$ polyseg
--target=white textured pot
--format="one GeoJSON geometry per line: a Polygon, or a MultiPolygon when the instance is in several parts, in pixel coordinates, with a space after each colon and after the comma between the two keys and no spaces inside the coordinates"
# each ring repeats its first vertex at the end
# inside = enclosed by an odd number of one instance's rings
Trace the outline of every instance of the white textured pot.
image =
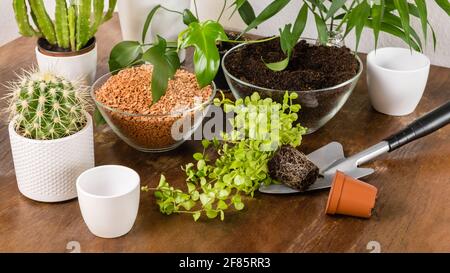
{"type": "Polygon", "coordinates": [[[70,136],[54,140],[35,140],[27,138],[16,133],[14,126],[14,119],[9,123],[9,133],[12,153],[18,187],[21,193],[27,197],[34,200],[44,202],[58,202],[72,199],[77,197],[76,182],[77,177],[83,172],[88,169],[94,167],[94,153],[93,124],[91,116],[87,114],[88,121],[86,126],[80,131],[70,136]]]}
{"type": "Polygon", "coordinates": [[[39,70],[43,72],[48,71],[72,81],[79,81],[85,85],[91,85],[95,80],[97,65],[97,47],[95,39],[94,37],[93,40],[82,50],[75,52],[56,52],[44,49],[41,45],[42,39],[39,39],[38,44],[35,49],[37,62],[38,64],[39,70]]]}
{"type": "Polygon", "coordinates": [[[430,59],[423,54],[403,48],[386,47],[378,49],[369,53],[367,57],[367,81],[370,99],[373,107],[378,111],[385,114],[396,116],[400,116],[407,115],[413,112],[420,101],[426,86],[430,65],[430,59]]]}
{"type": "MultiPolygon", "coordinates": [[[[123,40],[141,41],[143,28],[145,22],[148,14],[155,6],[162,5],[167,8],[181,12],[185,9],[190,9],[191,0],[118,0],[118,7],[120,23],[123,40]]],[[[169,41],[177,41],[178,34],[187,27],[182,23],[182,17],[178,14],[170,12],[160,9],[154,16],[150,27],[147,34],[145,43],[152,43],[156,37],[157,34],[169,41]]],[[[185,57],[185,51],[181,50],[179,55],[182,62],[185,57]]]]}

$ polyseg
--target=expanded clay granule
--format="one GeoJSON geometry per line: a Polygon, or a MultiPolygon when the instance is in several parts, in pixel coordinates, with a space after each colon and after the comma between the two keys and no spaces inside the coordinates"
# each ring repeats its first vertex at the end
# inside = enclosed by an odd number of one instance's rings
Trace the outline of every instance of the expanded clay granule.
{"type": "MultiPolygon", "coordinates": [[[[152,104],[151,84],[152,66],[148,65],[141,65],[143,66],[134,67],[123,70],[109,78],[102,87],[95,91],[96,100],[105,105],[118,111],[113,111],[105,110],[114,125],[122,135],[130,142],[140,147],[148,149],[159,149],[166,148],[176,143],[171,134],[171,127],[177,120],[187,118],[178,112],[181,109],[191,109],[197,104],[207,101],[210,97],[213,89],[209,86],[202,88],[199,87],[195,75],[183,69],[179,69],[173,78],[169,81],[167,90],[164,96],[163,95],[157,103],[152,104]]],[[[188,114],[192,119],[195,111],[190,111],[188,114]]]]}

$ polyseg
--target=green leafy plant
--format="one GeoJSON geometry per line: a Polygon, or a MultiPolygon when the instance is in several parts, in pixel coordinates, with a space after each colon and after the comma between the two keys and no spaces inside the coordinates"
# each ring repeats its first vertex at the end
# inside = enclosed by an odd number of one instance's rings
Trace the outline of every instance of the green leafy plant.
{"type": "MultiPolygon", "coordinates": [[[[318,41],[322,44],[327,44],[331,35],[344,31],[343,39],[354,29],[356,37],[355,53],[358,49],[362,32],[364,28],[371,28],[373,31],[376,49],[378,45],[379,33],[384,32],[400,38],[416,51],[422,51],[427,40],[428,28],[432,33],[434,49],[437,42],[435,32],[428,19],[427,4],[425,0],[414,0],[414,3],[406,0],[313,0],[305,0],[299,12],[294,24],[288,24],[280,29],[280,38],[281,48],[287,58],[274,63],[266,63],[267,67],[275,71],[280,71],[286,69],[292,56],[292,52],[306,25],[309,11],[312,14],[318,34],[318,41]],[[411,17],[415,17],[420,20],[422,29],[422,38],[413,27],[411,23],[411,17]]],[[[248,26],[255,26],[268,15],[272,16],[281,11],[291,0],[275,0],[264,10],[248,26]]],[[[436,0],[435,2],[450,16],[450,4],[448,0],[436,0]]],[[[244,32],[249,31],[248,27],[244,32]]]]}
{"type": "Polygon", "coordinates": [[[80,87],[77,83],[68,81],[62,78],[49,73],[33,72],[25,72],[18,81],[11,83],[10,88],[10,92],[7,97],[9,106],[7,109],[10,119],[15,119],[15,128],[18,133],[25,137],[38,140],[46,140],[57,139],[74,134],[85,127],[87,121],[86,114],[90,106],[87,99],[88,95],[86,88],[80,87]]]}
{"type": "Polygon", "coordinates": [[[96,33],[101,24],[111,19],[117,0],[109,0],[108,11],[104,14],[104,0],[88,0],[70,1],[68,6],[66,0],[55,0],[55,19],[52,21],[46,10],[43,0],[14,0],[13,5],[16,21],[21,35],[30,37],[34,36],[46,38],[49,44],[74,51],[82,49],[96,33]],[[33,28],[28,17],[30,16],[37,28],[33,28]],[[30,8],[30,12],[28,11],[27,2],[30,8]],[[93,19],[91,21],[91,15],[93,15],[93,19]]]}
{"type": "Polygon", "coordinates": [[[222,139],[202,140],[203,152],[193,154],[195,162],[187,164],[183,169],[186,174],[186,190],[176,189],[167,182],[165,176],[162,174],[157,188],[143,187],[142,191],[154,191],[161,212],[168,215],[175,213],[184,213],[191,214],[196,222],[203,214],[208,218],[214,218],[218,217],[223,220],[227,209],[243,210],[245,197],[252,197],[261,184],[278,183],[269,177],[267,164],[277,149],[283,145],[299,146],[306,129],[299,124],[294,124],[298,117],[297,113],[300,109],[300,105],[292,103],[298,94],[285,92],[283,103],[278,103],[269,98],[261,99],[257,93],[253,93],[252,96],[237,100],[233,102],[223,96],[221,100],[215,99],[215,106],[223,106],[225,112],[233,111],[235,115],[230,121],[233,128],[229,133],[222,132],[222,139]]]}
{"type": "MultiPolygon", "coordinates": [[[[230,40],[227,35],[223,27],[219,22],[226,8],[233,8],[232,16],[237,11],[245,23],[249,23],[256,19],[254,10],[247,0],[237,0],[228,5],[228,1],[224,0],[224,4],[217,20],[212,20],[200,21],[198,17],[198,13],[194,14],[188,9],[181,11],[172,10],[160,5],[155,6],[148,14],[142,31],[142,37],[141,41],[124,41],[118,44],[112,49],[109,59],[109,67],[110,71],[116,71],[124,68],[149,62],[154,65],[152,77],[152,98],[155,103],[165,93],[167,86],[167,81],[174,75],[174,71],[180,67],[180,63],[176,56],[177,51],[190,47],[194,47],[194,64],[195,72],[199,85],[203,87],[211,83],[217,74],[220,64],[220,58],[218,46],[220,42],[240,43],[244,42],[248,43],[265,41],[250,41],[230,40]],[[169,12],[178,14],[187,28],[180,33],[177,42],[167,42],[161,37],[157,37],[156,42],[148,44],[145,43],[147,33],[154,17],[157,12],[169,12]]],[[[196,12],[197,8],[195,0],[194,2],[196,12]]],[[[251,28],[257,27],[256,25],[251,28]]]]}

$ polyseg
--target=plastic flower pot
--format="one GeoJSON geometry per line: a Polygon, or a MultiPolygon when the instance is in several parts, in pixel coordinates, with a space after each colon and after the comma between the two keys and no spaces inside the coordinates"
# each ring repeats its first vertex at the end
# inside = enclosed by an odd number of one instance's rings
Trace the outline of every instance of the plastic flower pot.
{"type": "Polygon", "coordinates": [[[326,213],[331,215],[338,214],[346,215],[365,218],[369,218],[372,213],[372,209],[374,208],[377,194],[377,188],[371,185],[346,175],[343,172],[337,171],[334,178],[332,186],[330,191],[326,208],[326,213]]]}

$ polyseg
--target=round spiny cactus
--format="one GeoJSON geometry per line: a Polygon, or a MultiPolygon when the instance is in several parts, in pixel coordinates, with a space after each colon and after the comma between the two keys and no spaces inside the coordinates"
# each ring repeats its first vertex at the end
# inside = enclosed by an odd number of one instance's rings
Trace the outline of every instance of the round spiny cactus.
{"type": "Polygon", "coordinates": [[[62,138],[73,134],[81,130],[86,125],[87,121],[86,115],[89,105],[87,101],[87,92],[86,88],[80,87],[77,83],[68,81],[61,77],[56,76],[50,73],[42,73],[33,71],[24,73],[17,82],[13,82],[10,87],[11,91],[9,95],[9,109],[10,119],[14,120],[15,124],[16,132],[25,137],[38,140],[49,140],[62,138]]]}

